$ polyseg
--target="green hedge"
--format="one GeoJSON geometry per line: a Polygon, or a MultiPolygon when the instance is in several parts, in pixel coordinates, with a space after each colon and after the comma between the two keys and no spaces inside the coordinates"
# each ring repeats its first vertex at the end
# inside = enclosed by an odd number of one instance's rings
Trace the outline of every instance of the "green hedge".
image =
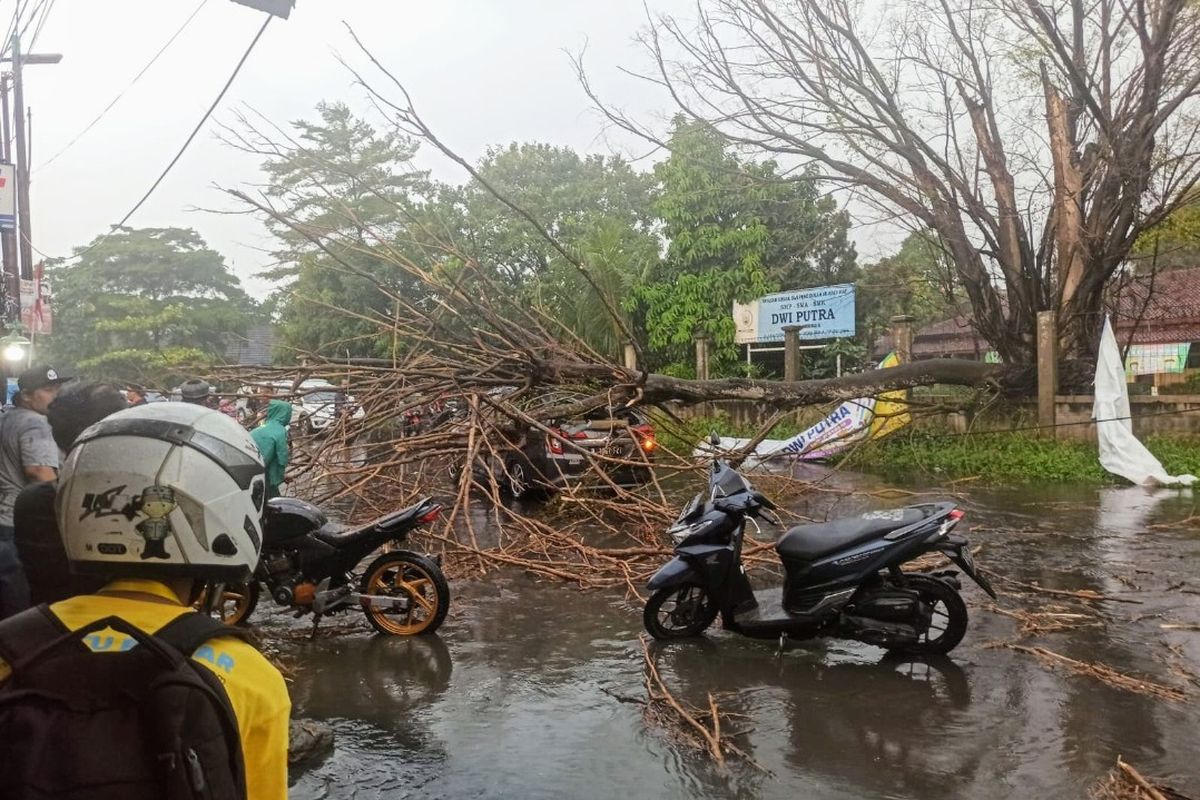
{"type": "MultiPolygon", "coordinates": [[[[921,475],[950,479],[974,477],[993,483],[1056,482],[1104,483],[1120,481],[1099,465],[1097,444],[1088,441],[1044,439],[1025,433],[986,432],[967,436],[916,430],[897,433],[885,440],[865,444],[844,459],[845,467],[882,472],[886,474],[921,475]]],[[[1169,473],[1200,474],[1200,442],[1154,435],[1144,442],[1169,473]]]]}

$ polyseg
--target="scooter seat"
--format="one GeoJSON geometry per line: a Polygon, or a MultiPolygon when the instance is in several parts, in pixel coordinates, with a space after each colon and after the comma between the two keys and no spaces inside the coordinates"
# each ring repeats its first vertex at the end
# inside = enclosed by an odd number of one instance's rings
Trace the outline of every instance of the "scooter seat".
{"type": "Polygon", "coordinates": [[[869,512],[861,516],[835,520],[830,522],[801,525],[791,528],[776,543],[776,550],[782,558],[811,561],[835,552],[886,534],[894,530],[919,522],[928,515],[921,507],[908,507],[881,512],[869,512]]]}
{"type": "Polygon", "coordinates": [[[398,533],[415,519],[420,511],[428,505],[425,500],[369,523],[359,528],[350,528],[331,522],[325,524],[312,534],[318,540],[335,547],[343,547],[360,538],[378,535],[382,533],[398,533]]]}

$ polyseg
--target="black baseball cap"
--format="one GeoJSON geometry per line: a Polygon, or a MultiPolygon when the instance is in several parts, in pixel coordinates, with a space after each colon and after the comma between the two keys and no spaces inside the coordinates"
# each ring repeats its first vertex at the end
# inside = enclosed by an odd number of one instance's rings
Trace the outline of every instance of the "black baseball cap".
{"type": "Polygon", "coordinates": [[[18,378],[18,389],[23,392],[32,392],[49,386],[60,385],[74,379],[70,376],[62,376],[51,365],[38,365],[23,371],[18,378]]]}

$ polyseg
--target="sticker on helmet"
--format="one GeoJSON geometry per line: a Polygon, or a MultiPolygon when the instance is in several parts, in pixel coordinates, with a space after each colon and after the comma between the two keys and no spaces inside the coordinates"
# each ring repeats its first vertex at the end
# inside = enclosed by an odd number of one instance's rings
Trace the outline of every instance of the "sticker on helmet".
{"type": "Polygon", "coordinates": [[[144,489],[137,504],[146,518],[136,526],[136,530],[143,536],[146,546],[141,555],[142,561],[151,558],[170,559],[164,547],[164,541],[173,531],[169,516],[177,506],[174,491],[168,486],[154,485],[144,489]]]}
{"type": "Polygon", "coordinates": [[[80,521],[93,517],[99,519],[110,517],[122,517],[131,522],[140,515],[146,517],[134,527],[146,542],[141,555],[142,559],[171,559],[164,546],[166,538],[174,532],[169,516],[178,506],[176,495],[171,487],[156,484],[146,488],[137,496],[123,494],[126,485],[117,486],[98,493],[85,493],[81,506],[80,521]]]}
{"type": "Polygon", "coordinates": [[[123,516],[131,522],[137,515],[137,510],[134,502],[127,496],[121,494],[125,489],[127,485],[120,485],[98,493],[86,493],[82,502],[83,513],[79,517],[80,522],[92,516],[98,519],[115,516],[123,516]],[[117,504],[119,500],[124,500],[124,505],[118,508],[117,504]]]}

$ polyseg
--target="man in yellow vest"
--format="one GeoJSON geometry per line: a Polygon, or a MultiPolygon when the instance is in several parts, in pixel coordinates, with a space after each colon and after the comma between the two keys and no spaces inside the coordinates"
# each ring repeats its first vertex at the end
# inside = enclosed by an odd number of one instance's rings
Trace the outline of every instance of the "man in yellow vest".
{"type": "MultiPolygon", "coordinates": [[[[15,668],[0,660],[0,721],[17,718],[47,741],[77,741],[79,731],[42,730],[6,689],[21,687],[26,671],[47,673],[55,664],[38,664],[39,657],[90,658],[101,673],[134,650],[145,656],[170,654],[158,644],[168,642],[200,669],[174,655],[175,667],[198,672],[211,687],[221,687],[237,729],[225,732],[240,742],[240,762],[232,767],[235,780],[224,782],[203,764],[207,739],[176,758],[169,750],[171,742],[155,741],[149,746],[163,748],[142,762],[162,762],[163,780],[188,782],[198,796],[244,796],[252,800],[285,800],[287,793],[287,752],[290,703],[282,675],[257,650],[225,628],[205,628],[213,622],[192,610],[191,604],[206,583],[247,581],[256,565],[261,548],[265,479],[256,445],[247,432],[227,416],[194,404],[164,403],[128,409],[110,416],[81,433],[62,467],[56,501],[58,525],[72,571],[107,577],[110,581],[96,593],[41,606],[0,623],[0,652],[15,668]],[[68,642],[44,646],[33,654],[11,654],[37,636],[49,639],[56,635],[68,642]],[[215,787],[245,785],[219,794],[215,787]]],[[[21,788],[44,778],[32,772],[39,753],[5,753],[5,748],[33,748],[28,736],[21,742],[0,745],[0,763],[16,765],[0,779],[0,796],[25,797],[21,788]]],[[[99,783],[108,764],[70,764],[68,752],[55,754],[56,781],[77,780],[70,796],[109,797],[85,788],[99,783]]],[[[172,790],[138,792],[131,786],[122,797],[176,797],[172,790]]],[[[113,742],[99,742],[96,752],[109,752],[113,742]]],[[[115,669],[111,674],[119,681],[125,672],[115,669]]],[[[111,769],[133,769],[116,762],[111,769]]],[[[72,686],[60,688],[69,697],[72,686]]],[[[239,747],[227,747],[237,757],[239,747]]]]}

